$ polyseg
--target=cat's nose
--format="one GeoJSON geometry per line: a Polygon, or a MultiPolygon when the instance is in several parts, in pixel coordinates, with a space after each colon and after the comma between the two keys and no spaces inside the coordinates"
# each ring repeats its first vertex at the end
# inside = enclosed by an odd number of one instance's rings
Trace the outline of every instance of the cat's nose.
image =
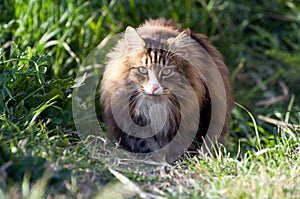
{"type": "Polygon", "coordinates": [[[144,86],[144,90],[146,94],[153,95],[153,94],[155,95],[159,95],[161,94],[160,90],[161,90],[160,88],[160,84],[155,82],[152,82],[148,83],[148,84],[144,86]]]}
{"type": "Polygon", "coordinates": [[[152,93],[153,93],[159,88],[159,84],[155,83],[153,84],[152,84],[151,88],[150,88],[152,93]]]}

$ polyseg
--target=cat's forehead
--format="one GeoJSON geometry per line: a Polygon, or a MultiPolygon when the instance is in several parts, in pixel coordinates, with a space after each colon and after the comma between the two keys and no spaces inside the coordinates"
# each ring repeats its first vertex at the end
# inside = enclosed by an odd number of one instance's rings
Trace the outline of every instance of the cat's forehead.
{"type": "Polygon", "coordinates": [[[162,67],[166,66],[168,62],[167,57],[168,52],[166,50],[162,49],[153,48],[151,47],[147,47],[145,53],[142,57],[142,64],[146,66],[152,66],[154,65],[162,67]]]}

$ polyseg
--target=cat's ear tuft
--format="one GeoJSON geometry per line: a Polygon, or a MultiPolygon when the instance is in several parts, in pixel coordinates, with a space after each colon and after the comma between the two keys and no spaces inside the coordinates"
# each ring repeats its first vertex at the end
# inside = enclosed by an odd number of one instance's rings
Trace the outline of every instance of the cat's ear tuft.
{"type": "Polygon", "coordinates": [[[192,49],[193,45],[195,42],[191,37],[191,32],[189,29],[185,29],[185,30],[179,33],[175,38],[171,38],[167,40],[169,46],[168,47],[170,52],[174,53],[182,57],[188,58],[190,52],[192,54],[194,53],[192,49]]]}
{"type": "Polygon", "coordinates": [[[133,50],[136,49],[141,49],[145,47],[145,43],[141,36],[138,33],[135,29],[130,26],[129,25],[126,29],[125,34],[125,39],[127,51],[133,50]]]}
{"type": "Polygon", "coordinates": [[[179,48],[180,46],[180,44],[183,43],[188,43],[190,41],[191,37],[190,38],[191,33],[190,29],[186,29],[183,31],[174,38],[171,38],[167,40],[168,44],[171,45],[178,45],[179,48]]]}

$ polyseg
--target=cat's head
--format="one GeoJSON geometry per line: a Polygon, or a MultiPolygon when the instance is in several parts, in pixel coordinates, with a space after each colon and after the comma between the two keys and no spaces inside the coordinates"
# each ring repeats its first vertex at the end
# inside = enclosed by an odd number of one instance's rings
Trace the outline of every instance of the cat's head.
{"type": "Polygon", "coordinates": [[[203,97],[205,90],[201,80],[201,75],[197,69],[188,61],[187,51],[193,51],[188,31],[181,32],[177,32],[167,29],[158,29],[154,28],[148,29],[135,29],[131,27],[127,27],[124,36],[119,41],[113,50],[108,54],[109,62],[105,70],[101,84],[101,99],[105,104],[109,104],[113,94],[115,92],[114,96],[124,100],[125,102],[132,101],[144,103],[146,101],[150,100],[156,103],[160,103],[164,101],[168,104],[173,104],[179,97],[188,103],[190,99],[187,97],[195,93],[199,99],[203,97]]]}
{"type": "Polygon", "coordinates": [[[123,55],[120,59],[120,63],[115,64],[114,73],[119,73],[119,80],[124,80],[127,86],[129,92],[136,91],[140,94],[150,98],[162,98],[167,97],[172,92],[179,91],[180,89],[184,89],[183,79],[196,73],[192,71],[193,67],[189,67],[189,63],[177,54],[175,54],[171,48],[172,42],[179,38],[174,36],[168,39],[160,38],[143,38],[133,27],[127,27],[123,42],[123,55]]]}

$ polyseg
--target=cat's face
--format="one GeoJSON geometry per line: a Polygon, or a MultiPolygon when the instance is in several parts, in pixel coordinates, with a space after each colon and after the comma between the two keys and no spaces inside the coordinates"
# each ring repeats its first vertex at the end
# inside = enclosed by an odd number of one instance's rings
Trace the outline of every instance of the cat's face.
{"type": "Polygon", "coordinates": [[[159,45],[153,45],[152,41],[141,37],[134,28],[127,28],[124,40],[119,44],[118,49],[114,50],[110,56],[111,60],[111,66],[107,67],[105,76],[110,80],[110,85],[116,83],[118,88],[123,87],[122,92],[124,93],[137,94],[144,99],[162,100],[172,96],[176,93],[178,94],[183,93],[185,84],[183,79],[188,78],[189,74],[196,74],[188,71],[192,67],[188,67],[188,62],[172,52],[169,47],[170,44],[174,39],[163,40],[159,45]]]}
{"type": "Polygon", "coordinates": [[[150,98],[163,98],[168,96],[172,91],[180,79],[180,75],[178,71],[178,67],[174,64],[169,61],[164,51],[160,50],[152,49],[148,49],[145,54],[141,56],[137,63],[134,64],[134,66],[130,67],[128,77],[128,83],[136,86],[136,90],[141,94],[148,96],[150,98]]]}

